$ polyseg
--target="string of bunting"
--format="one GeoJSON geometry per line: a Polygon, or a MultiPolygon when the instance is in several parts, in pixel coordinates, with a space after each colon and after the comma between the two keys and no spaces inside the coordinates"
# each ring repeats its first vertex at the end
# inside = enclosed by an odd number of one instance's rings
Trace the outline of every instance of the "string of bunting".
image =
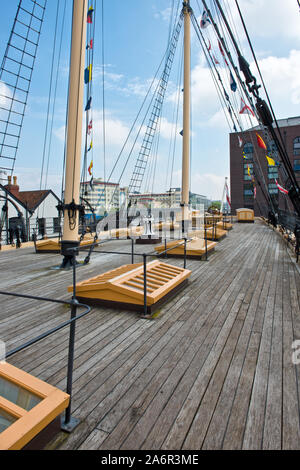
{"type": "MultiPolygon", "coordinates": [[[[230,87],[233,92],[237,92],[237,84],[234,78],[228,62],[226,56],[224,49],[220,40],[218,38],[218,44],[219,50],[223,58],[225,63],[229,70],[230,87]]],[[[274,156],[267,155],[268,150],[266,145],[262,137],[256,132],[257,143],[260,148],[266,151],[266,155],[265,156],[269,167],[270,166],[280,166],[278,162],[272,157],[274,156]]],[[[204,30],[213,24],[209,17],[207,11],[204,10],[201,17],[200,22],[200,28],[204,30]]],[[[241,96],[241,101],[239,115],[247,114],[254,117],[256,116],[253,111],[249,105],[248,106],[241,96]]],[[[212,46],[210,40],[208,40],[208,45],[206,47],[211,59],[215,65],[220,65],[220,63],[216,57],[215,53],[212,50],[212,46]]],[[[256,198],[256,188],[255,181],[253,173],[251,173],[250,167],[247,163],[247,171],[250,178],[253,184],[254,198],[256,198]]],[[[277,179],[274,178],[277,187],[280,192],[284,194],[288,194],[288,191],[284,188],[278,183],[277,179]]],[[[238,137],[239,148],[242,148],[243,144],[243,140],[239,135],[238,137]]],[[[228,106],[228,111],[232,119],[232,117],[232,111],[230,106],[228,106]]],[[[225,96],[230,104],[229,98],[225,90],[224,89],[225,96]]],[[[235,133],[237,130],[233,118],[233,126],[235,133]]],[[[243,151],[243,158],[247,160],[245,153],[243,151]]]]}
{"type": "MultiPolygon", "coordinates": [[[[84,72],[84,81],[87,86],[87,100],[85,108],[86,116],[86,139],[85,154],[85,158],[87,158],[87,154],[93,149],[93,129],[92,106],[92,89],[93,67],[93,57],[94,41],[93,34],[94,30],[93,26],[94,18],[94,9],[91,4],[88,9],[87,16],[87,43],[86,47],[87,55],[87,66],[84,72]]],[[[88,169],[89,176],[91,177],[90,183],[91,189],[93,182],[93,157],[91,157],[88,169]]]]}
{"type": "MultiPolygon", "coordinates": [[[[230,88],[233,93],[236,93],[238,88],[237,83],[235,79],[227,59],[226,54],[221,42],[218,38],[218,46],[219,52],[222,56],[225,64],[229,72],[229,78],[230,88]]],[[[201,18],[199,23],[202,30],[204,30],[213,24],[212,23],[206,11],[204,10],[201,18]]],[[[211,42],[209,39],[206,45],[207,50],[212,62],[216,65],[221,65],[215,52],[213,51],[211,42]]],[[[249,107],[241,97],[241,105],[240,109],[239,114],[248,114],[255,117],[254,113],[250,106],[249,107]]],[[[237,133],[237,128],[233,118],[233,109],[230,102],[229,97],[224,88],[225,99],[229,102],[228,111],[233,123],[233,130],[237,133]]],[[[235,119],[239,122],[238,117],[234,114],[235,119]]]]}

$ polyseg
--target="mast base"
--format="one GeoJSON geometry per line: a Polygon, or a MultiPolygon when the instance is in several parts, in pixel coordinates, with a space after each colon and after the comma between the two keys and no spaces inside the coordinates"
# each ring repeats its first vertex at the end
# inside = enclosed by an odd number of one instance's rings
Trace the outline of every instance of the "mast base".
{"type": "Polygon", "coordinates": [[[140,245],[151,244],[157,244],[162,242],[162,238],[156,235],[145,235],[136,239],[136,244],[142,244],[140,245]]]}
{"type": "Polygon", "coordinates": [[[60,269],[67,269],[73,267],[76,262],[76,255],[78,255],[78,250],[75,249],[79,247],[80,243],[79,241],[62,241],[61,244],[61,253],[63,257],[63,260],[61,266],[60,264],[60,269]]]}

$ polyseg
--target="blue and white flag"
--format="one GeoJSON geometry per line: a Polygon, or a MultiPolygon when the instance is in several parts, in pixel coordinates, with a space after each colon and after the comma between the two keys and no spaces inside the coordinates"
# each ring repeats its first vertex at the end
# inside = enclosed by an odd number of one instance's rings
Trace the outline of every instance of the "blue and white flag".
{"type": "Polygon", "coordinates": [[[201,20],[200,21],[200,27],[203,29],[207,28],[210,24],[211,26],[211,21],[208,16],[207,12],[204,9],[201,20]]]}
{"type": "Polygon", "coordinates": [[[235,92],[237,89],[237,85],[235,81],[231,71],[230,72],[230,86],[232,91],[235,92]]]}

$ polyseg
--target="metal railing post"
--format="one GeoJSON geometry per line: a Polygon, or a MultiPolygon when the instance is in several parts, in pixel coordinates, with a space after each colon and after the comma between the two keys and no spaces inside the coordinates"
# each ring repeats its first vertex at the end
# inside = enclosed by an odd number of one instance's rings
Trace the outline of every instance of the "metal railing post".
{"type": "Polygon", "coordinates": [[[165,249],[164,258],[167,258],[167,251],[166,253],[167,247],[167,240],[165,237],[165,249]]]}
{"type": "MultiPolygon", "coordinates": [[[[61,429],[65,431],[70,432],[79,424],[79,420],[71,416],[72,389],[73,375],[74,354],[75,344],[75,339],[76,321],[72,321],[70,325],[69,342],[68,357],[67,376],[67,383],[66,392],[70,397],[69,405],[66,409],[65,414],[65,418],[61,425],[61,429]]],[[[76,299],[76,253],[74,249],[73,252],[73,292],[71,304],[71,320],[77,316],[77,308],[78,302],[76,299]]]]}
{"type": "Polygon", "coordinates": [[[131,264],[134,264],[134,240],[132,237],[131,242],[131,249],[132,247],[131,254],[131,264]]]}
{"type": "Polygon", "coordinates": [[[184,269],[186,269],[186,254],[187,240],[188,239],[184,238],[184,269]]]}
{"type": "Polygon", "coordinates": [[[143,254],[143,258],[144,274],[144,315],[147,316],[147,271],[147,255],[145,254],[143,254]]]}
{"type": "Polygon", "coordinates": [[[205,248],[206,262],[208,258],[207,253],[207,229],[206,224],[204,228],[205,232],[205,248]]]}

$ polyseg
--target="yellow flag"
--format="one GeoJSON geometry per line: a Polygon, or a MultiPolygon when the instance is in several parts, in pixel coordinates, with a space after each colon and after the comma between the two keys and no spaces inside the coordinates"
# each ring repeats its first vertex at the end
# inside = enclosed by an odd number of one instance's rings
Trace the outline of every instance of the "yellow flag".
{"type": "Polygon", "coordinates": [[[273,159],[270,157],[266,156],[268,163],[269,166],[275,166],[275,162],[274,159],[273,159]]]}
{"type": "Polygon", "coordinates": [[[251,177],[250,169],[249,165],[247,165],[248,173],[249,177],[251,177]]]}

